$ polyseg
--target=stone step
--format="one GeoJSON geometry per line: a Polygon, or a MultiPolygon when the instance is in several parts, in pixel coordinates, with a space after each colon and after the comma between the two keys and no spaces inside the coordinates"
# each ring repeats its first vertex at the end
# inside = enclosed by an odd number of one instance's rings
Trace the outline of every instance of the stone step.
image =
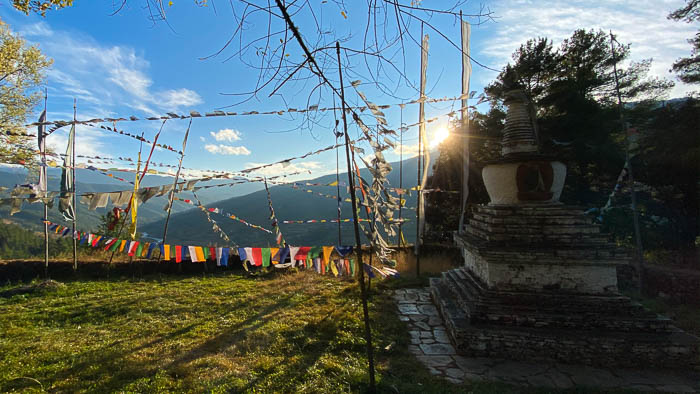
{"type": "Polygon", "coordinates": [[[500,217],[521,215],[526,216],[584,216],[584,209],[580,207],[561,205],[550,205],[542,204],[540,205],[505,205],[501,206],[495,205],[482,205],[476,206],[476,212],[500,217]]]}
{"type": "Polygon", "coordinates": [[[600,233],[600,225],[594,224],[565,225],[555,224],[551,225],[547,224],[509,224],[505,225],[501,224],[493,224],[481,221],[475,218],[469,219],[469,225],[491,233],[504,233],[508,234],[512,233],[521,234],[542,234],[546,235],[553,234],[559,234],[563,235],[572,234],[596,234],[600,233]]]}
{"type": "Polygon", "coordinates": [[[495,294],[486,292],[479,292],[470,281],[460,278],[460,269],[443,272],[440,282],[449,293],[452,300],[470,321],[501,325],[546,328],[572,328],[584,330],[604,330],[625,332],[632,331],[655,332],[668,332],[672,331],[671,320],[664,318],[660,318],[655,315],[635,306],[622,298],[605,308],[596,308],[596,303],[581,302],[567,305],[512,304],[495,294]]]}
{"type": "Polygon", "coordinates": [[[580,216],[564,215],[549,215],[535,216],[531,215],[525,216],[495,216],[482,213],[474,212],[472,216],[475,219],[485,223],[507,225],[532,224],[555,225],[588,225],[593,224],[593,219],[584,215],[580,216]]]}
{"type": "Polygon", "coordinates": [[[587,260],[594,261],[611,259],[614,260],[629,260],[630,256],[629,252],[623,249],[615,249],[604,245],[598,248],[582,248],[560,249],[555,250],[541,249],[537,250],[526,248],[521,250],[503,249],[498,249],[480,252],[483,257],[489,260],[496,260],[506,262],[517,262],[540,261],[548,260],[560,262],[565,261],[570,261],[587,260]]]}
{"type": "Polygon", "coordinates": [[[677,368],[687,370],[700,367],[699,342],[697,338],[683,332],[663,333],[635,332],[625,332],[601,330],[592,331],[562,328],[509,327],[493,324],[471,323],[454,333],[455,345],[459,353],[472,357],[491,357],[528,360],[551,360],[571,363],[572,359],[581,364],[610,367],[616,366],[638,368],[640,364],[648,367],[677,368]]]}
{"type": "Polygon", "coordinates": [[[594,246],[608,244],[608,235],[596,234],[569,234],[565,235],[559,234],[515,234],[491,233],[472,226],[466,227],[466,233],[489,242],[505,242],[525,244],[540,243],[545,243],[553,247],[557,245],[577,245],[581,246],[589,244],[594,246]]]}
{"type": "Polygon", "coordinates": [[[642,318],[637,318],[612,314],[586,313],[572,313],[572,311],[557,311],[560,313],[548,313],[537,310],[521,310],[517,308],[494,308],[482,309],[477,306],[470,316],[471,321],[510,326],[545,328],[568,328],[582,330],[598,330],[602,329],[611,331],[628,332],[636,331],[660,333],[667,333],[672,331],[672,322],[668,319],[656,317],[642,318]]]}

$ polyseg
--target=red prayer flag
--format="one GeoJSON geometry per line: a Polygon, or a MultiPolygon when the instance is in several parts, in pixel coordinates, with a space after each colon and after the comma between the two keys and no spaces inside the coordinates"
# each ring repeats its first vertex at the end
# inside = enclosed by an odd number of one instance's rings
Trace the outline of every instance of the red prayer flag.
{"type": "Polygon", "coordinates": [[[134,256],[136,250],[139,244],[139,243],[137,240],[130,245],[130,249],[128,253],[129,256],[134,256]]]}
{"type": "Polygon", "coordinates": [[[216,261],[217,260],[216,249],[215,247],[210,247],[210,256],[209,256],[212,260],[216,261]]]}
{"type": "Polygon", "coordinates": [[[306,260],[309,250],[310,252],[311,247],[300,247],[296,255],[291,257],[296,260],[306,260]]]}
{"type": "Polygon", "coordinates": [[[108,242],[105,246],[104,250],[106,251],[111,247],[117,242],[117,239],[113,239],[112,241],[108,242]]]}
{"type": "Polygon", "coordinates": [[[182,260],[182,248],[180,245],[176,245],[175,248],[175,259],[176,263],[180,263],[182,260]]]}
{"type": "Polygon", "coordinates": [[[262,253],[261,248],[252,248],[253,259],[255,266],[261,266],[262,264],[262,253]]]}

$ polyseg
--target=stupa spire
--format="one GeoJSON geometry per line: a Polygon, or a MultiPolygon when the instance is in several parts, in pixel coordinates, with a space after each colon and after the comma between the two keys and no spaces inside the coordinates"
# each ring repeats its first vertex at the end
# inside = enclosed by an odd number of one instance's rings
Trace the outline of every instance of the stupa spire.
{"type": "Polygon", "coordinates": [[[515,90],[507,93],[504,103],[507,107],[506,120],[502,141],[502,156],[509,156],[514,154],[531,153],[538,153],[539,149],[534,112],[531,107],[530,102],[525,93],[521,90],[515,90]]]}

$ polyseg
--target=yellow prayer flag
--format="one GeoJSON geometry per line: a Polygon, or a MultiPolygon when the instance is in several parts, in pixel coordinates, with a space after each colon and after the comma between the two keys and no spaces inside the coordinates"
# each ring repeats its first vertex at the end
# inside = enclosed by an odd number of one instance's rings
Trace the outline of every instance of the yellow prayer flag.
{"type": "Polygon", "coordinates": [[[279,258],[280,257],[275,255],[279,252],[279,248],[270,248],[270,250],[271,260],[274,262],[280,263],[279,258]],[[275,258],[276,256],[276,260],[275,258]]]}
{"type": "Polygon", "coordinates": [[[338,181],[335,181],[329,184],[327,185],[330,186],[336,186],[338,185],[338,181]]]}
{"type": "Polygon", "coordinates": [[[140,158],[140,152],[139,152],[135,179],[134,184],[134,189],[131,200],[131,218],[130,235],[132,240],[136,239],[137,216],[137,206],[138,204],[137,195],[139,187],[140,158]]]}
{"type": "Polygon", "coordinates": [[[126,240],[121,240],[121,245],[120,243],[119,251],[120,253],[123,252],[124,249],[126,244],[126,240]]]}
{"type": "Polygon", "coordinates": [[[323,262],[326,267],[329,263],[330,257],[334,249],[334,246],[323,246],[322,248],[323,258],[323,262]]]}
{"type": "Polygon", "coordinates": [[[337,277],[339,274],[335,261],[332,261],[330,264],[332,273],[337,277]]]}
{"type": "Polygon", "coordinates": [[[204,257],[203,251],[201,246],[196,246],[195,249],[196,257],[198,261],[202,262],[206,260],[204,257]]]}
{"type": "Polygon", "coordinates": [[[165,261],[169,261],[170,259],[170,245],[167,245],[167,244],[163,246],[164,250],[164,259],[165,261]]]}

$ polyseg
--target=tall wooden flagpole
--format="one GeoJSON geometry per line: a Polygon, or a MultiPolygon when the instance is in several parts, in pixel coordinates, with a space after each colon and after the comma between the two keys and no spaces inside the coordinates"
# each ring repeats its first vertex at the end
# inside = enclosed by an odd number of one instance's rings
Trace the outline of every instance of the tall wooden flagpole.
{"type": "Polygon", "coordinates": [[[423,24],[421,24],[421,49],[420,92],[419,115],[419,148],[418,165],[417,206],[416,208],[417,214],[415,250],[416,258],[416,276],[420,276],[420,248],[422,241],[423,224],[424,218],[421,221],[421,213],[423,206],[423,202],[424,198],[423,193],[424,181],[427,175],[427,162],[423,163],[424,170],[421,174],[421,158],[425,161],[430,161],[421,157],[426,153],[424,148],[425,142],[425,114],[424,109],[425,105],[424,101],[425,97],[427,60],[428,42],[428,36],[423,34],[423,24]]]}
{"type": "MultiPolygon", "coordinates": [[[[40,176],[40,186],[41,184],[42,173],[44,180],[44,189],[42,193],[46,192],[46,184],[48,180],[46,176],[46,165],[45,142],[45,125],[41,124],[38,128],[38,132],[40,140],[41,161],[40,176]]],[[[49,243],[48,236],[48,204],[44,198],[44,254],[45,276],[47,280],[48,278],[49,243]]],[[[45,88],[44,107],[44,117],[43,122],[46,122],[47,100],[47,88],[45,88]]],[[[46,198],[46,195],[41,196],[46,198]]]]}
{"type": "Polygon", "coordinates": [[[624,118],[622,97],[620,93],[618,75],[616,65],[614,41],[615,41],[612,31],[610,31],[611,45],[613,60],[613,64],[618,102],[619,119],[625,135],[626,153],[626,162],[628,173],[628,177],[630,185],[631,201],[631,206],[633,213],[633,223],[635,232],[636,252],[635,261],[638,275],[637,284],[640,292],[643,292],[643,249],[640,230],[637,208],[637,203],[630,152],[630,137],[627,123],[624,118]]]}
{"type": "Polygon", "coordinates": [[[469,126],[468,103],[470,84],[471,68],[470,57],[470,25],[466,22],[462,20],[462,14],[460,10],[461,37],[462,47],[462,80],[461,123],[461,133],[460,133],[462,148],[462,186],[460,215],[458,227],[458,233],[464,233],[464,227],[465,217],[467,213],[467,202],[469,194],[470,154],[470,135],[469,126]]]}
{"type": "Polygon", "coordinates": [[[342,116],[344,127],[348,181],[351,192],[351,196],[354,230],[356,242],[356,248],[358,273],[365,327],[365,336],[367,347],[368,364],[370,384],[369,391],[373,393],[376,391],[373,350],[370,324],[367,301],[367,293],[365,288],[364,271],[362,256],[361,242],[358,219],[356,194],[350,157],[350,142],[348,133],[347,120],[345,109],[344,89],[343,82],[339,42],[336,42],[336,48],[340,80],[342,116]]]}
{"type": "MultiPolygon", "coordinates": [[[[191,117],[183,140],[182,151],[179,160],[178,169],[174,180],[173,187],[169,195],[168,204],[167,215],[165,223],[162,244],[165,248],[166,243],[169,220],[171,214],[171,210],[174,198],[175,189],[176,189],[180,174],[188,137],[190,129],[192,122],[191,117]]],[[[178,270],[180,273],[182,269],[182,265],[178,265],[178,270]]],[[[159,254],[158,262],[160,262],[163,254],[159,254]]]]}
{"type": "Polygon", "coordinates": [[[73,217],[72,226],[73,250],[73,268],[76,272],[78,268],[77,257],[77,239],[76,235],[77,217],[76,192],[76,187],[75,168],[76,164],[75,145],[75,122],[77,118],[77,102],[74,97],[74,111],[73,138],[71,150],[71,164],[72,192],[73,217]]]}

